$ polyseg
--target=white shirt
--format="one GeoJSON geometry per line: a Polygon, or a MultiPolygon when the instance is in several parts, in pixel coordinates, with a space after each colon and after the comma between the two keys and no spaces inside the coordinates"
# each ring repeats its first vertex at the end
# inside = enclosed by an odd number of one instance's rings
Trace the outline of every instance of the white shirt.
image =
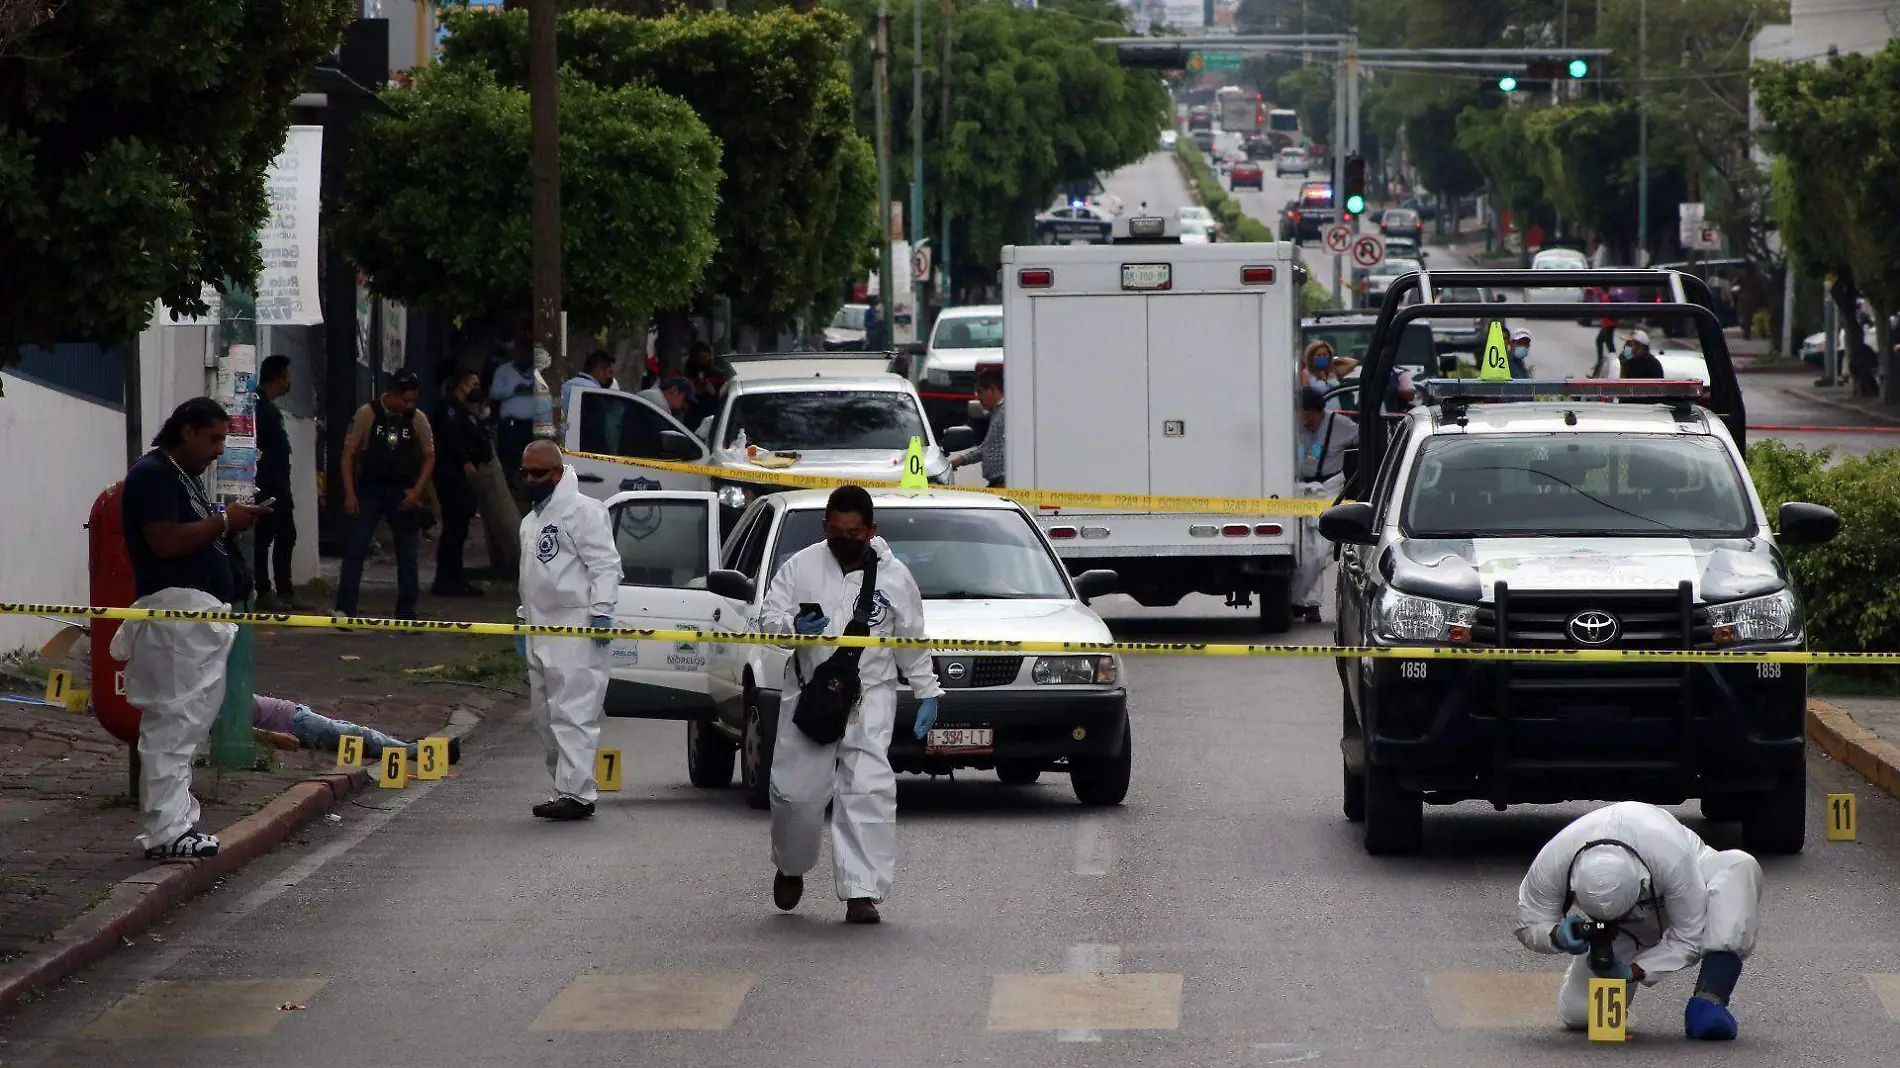
{"type": "MultiPolygon", "coordinates": [[[[793,620],[799,613],[801,603],[819,603],[829,621],[824,633],[839,636],[851,619],[863,583],[862,569],[845,574],[823,541],[797,552],[783,564],[770,583],[760,619],[761,630],[773,633],[794,633],[793,620]]],[[[922,597],[912,575],[882,538],[872,538],[869,549],[879,556],[869,630],[873,636],[924,638],[922,597]]],[[[860,659],[860,683],[866,690],[883,684],[894,687],[900,668],[912,691],[921,700],[942,694],[929,651],[922,649],[866,648],[860,659]]],[[[787,663],[782,693],[795,694],[800,687],[794,668],[801,656],[804,678],[810,678],[816,667],[831,655],[834,647],[798,647],[787,663]]]]}

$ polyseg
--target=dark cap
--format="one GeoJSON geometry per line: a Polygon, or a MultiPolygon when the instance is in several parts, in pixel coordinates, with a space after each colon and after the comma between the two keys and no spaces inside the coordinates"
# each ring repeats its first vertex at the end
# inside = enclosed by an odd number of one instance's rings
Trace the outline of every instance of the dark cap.
{"type": "Polygon", "coordinates": [[[1301,391],[1301,411],[1306,412],[1323,412],[1326,407],[1326,398],[1325,391],[1316,386],[1309,385],[1301,391]]]}
{"type": "Polygon", "coordinates": [[[419,390],[419,379],[413,371],[403,369],[390,374],[388,379],[386,388],[387,392],[398,394],[413,391],[419,390]]]}
{"type": "Polygon", "coordinates": [[[690,395],[696,391],[691,379],[677,376],[662,380],[660,387],[663,391],[669,389],[674,390],[683,394],[690,395]]]}

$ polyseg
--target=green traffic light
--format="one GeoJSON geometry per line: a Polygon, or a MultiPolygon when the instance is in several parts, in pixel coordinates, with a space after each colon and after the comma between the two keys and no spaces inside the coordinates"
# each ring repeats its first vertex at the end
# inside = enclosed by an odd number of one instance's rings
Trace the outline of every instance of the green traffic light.
{"type": "Polygon", "coordinates": [[[1568,68],[1569,75],[1574,79],[1580,79],[1585,77],[1588,73],[1588,64],[1583,58],[1578,58],[1570,61],[1568,68]]]}
{"type": "Polygon", "coordinates": [[[1359,215],[1363,213],[1365,208],[1365,198],[1360,195],[1354,194],[1348,196],[1346,202],[1346,209],[1349,214],[1359,215]]]}
{"type": "Polygon", "coordinates": [[[1517,87],[1517,78],[1507,75],[1500,78],[1497,84],[1500,90],[1507,93],[1513,92],[1517,87]]]}

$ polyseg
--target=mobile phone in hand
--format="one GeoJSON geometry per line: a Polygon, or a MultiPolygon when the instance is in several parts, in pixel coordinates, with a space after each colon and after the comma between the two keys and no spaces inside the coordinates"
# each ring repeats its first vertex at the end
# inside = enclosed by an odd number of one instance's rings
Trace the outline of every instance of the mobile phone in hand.
{"type": "Polygon", "coordinates": [[[817,603],[805,602],[800,604],[799,616],[822,616],[825,614],[821,605],[817,603]]]}

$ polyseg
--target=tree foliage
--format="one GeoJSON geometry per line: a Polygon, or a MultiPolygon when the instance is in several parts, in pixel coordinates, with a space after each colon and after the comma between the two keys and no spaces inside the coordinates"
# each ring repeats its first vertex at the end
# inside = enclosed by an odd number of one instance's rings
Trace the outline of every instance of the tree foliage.
{"type": "MultiPolygon", "coordinates": [[[[529,169],[531,125],[528,94],[478,67],[464,65],[423,71],[411,88],[384,92],[396,115],[367,120],[352,160],[348,199],[333,221],[334,234],[382,294],[463,319],[522,319],[530,307],[529,169]]],[[[654,309],[685,302],[713,254],[712,220],[718,201],[720,147],[686,103],[644,85],[604,90],[569,71],[559,88],[564,304],[576,328],[590,330],[642,322],[654,309]]]]}
{"type": "Polygon", "coordinates": [[[68,336],[113,343],[135,336],[149,321],[157,298],[180,311],[203,314],[202,285],[229,277],[249,282],[261,267],[253,234],[269,215],[264,173],[280,150],[305,73],[337,46],[354,6],[347,0],[203,0],[175,4],[93,0],[60,4],[54,15],[0,50],[0,278],[6,279],[0,310],[0,340],[30,343],[68,336]]]}
{"type": "Polygon", "coordinates": [[[1524,115],[1522,132],[1528,143],[1530,163],[1550,204],[1566,218],[1587,220],[1598,233],[1634,234],[1638,213],[1638,120],[1634,102],[1620,101],[1612,103],[1587,102],[1536,110],[1524,115]]]}
{"type": "MultiPolygon", "coordinates": [[[[854,27],[835,13],[778,9],[744,17],[717,11],[651,19],[607,11],[573,11],[560,16],[557,47],[564,67],[585,81],[610,88],[644,84],[685,100],[722,145],[724,174],[715,226],[718,249],[699,290],[729,298],[735,320],[766,328],[782,327],[816,303],[835,302],[874,233],[875,170],[866,168],[870,147],[855,135],[845,54],[854,27]]],[[[450,13],[444,66],[490,69],[504,85],[524,86],[527,74],[526,12],[450,13]]]]}

